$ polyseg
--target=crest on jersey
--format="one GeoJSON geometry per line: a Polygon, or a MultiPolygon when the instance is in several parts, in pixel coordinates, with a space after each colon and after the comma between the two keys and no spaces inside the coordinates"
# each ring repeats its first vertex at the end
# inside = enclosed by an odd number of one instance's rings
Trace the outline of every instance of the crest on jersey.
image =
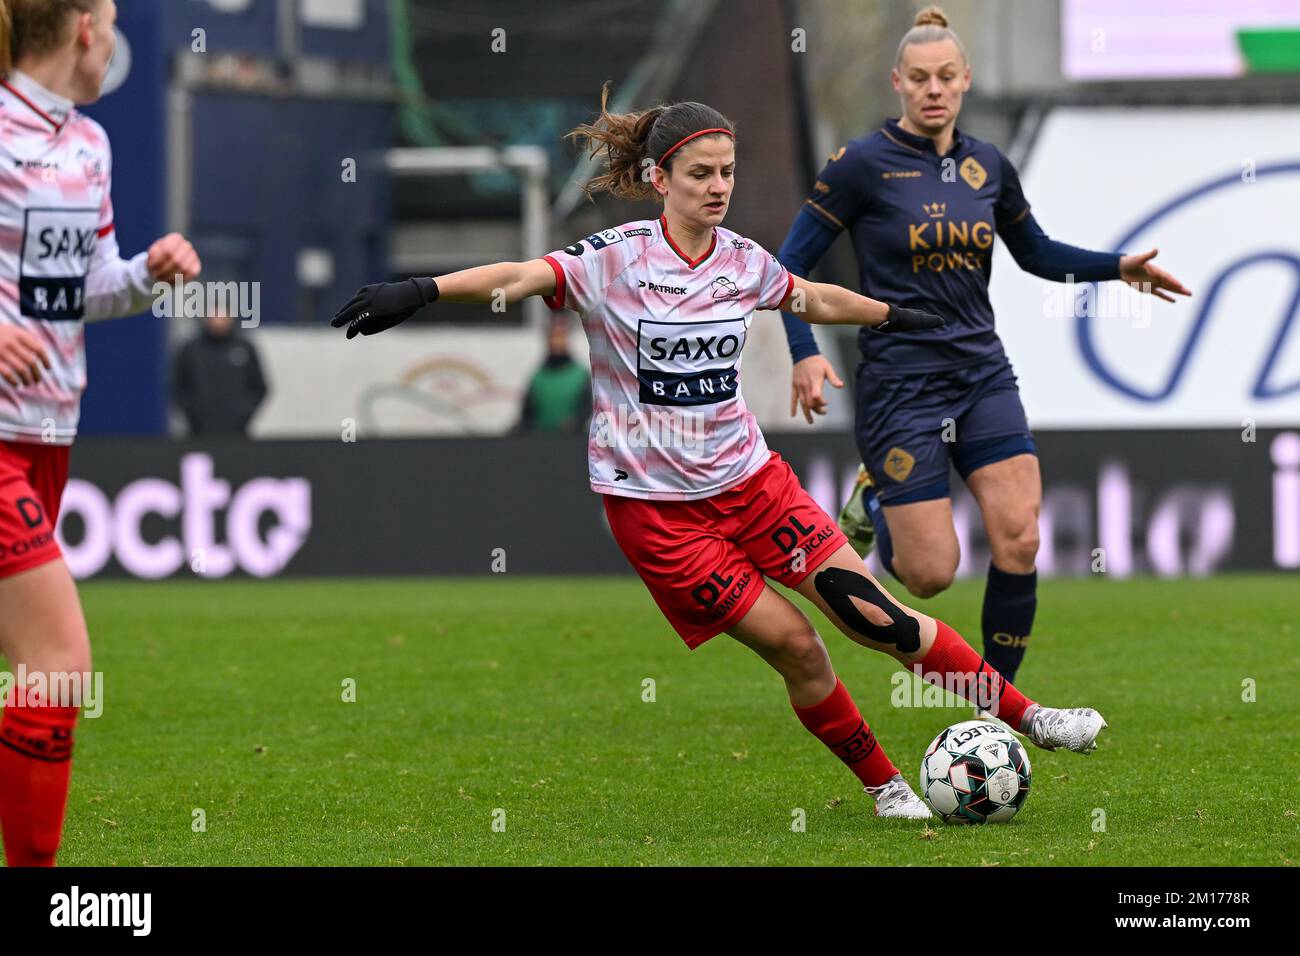
{"type": "Polygon", "coordinates": [[[714,404],[735,398],[738,394],[738,373],[736,368],[746,338],[746,322],[744,317],[717,321],[671,322],[642,319],[638,325],[638,376],[640,402],[650,405],[687,406],[714,404]]]}
{"type": "Polygon", "coordinates": [[[972,189],[978,190],[984,185],[987,179],[987,173],[980,163],[973,157],[967,157],[959,167],[959,173],[972,189]]]}
{"type": "Polygon", "coordinates": [[[893,480],[901,483],[909,477],[915,465],[915,460],[912,455],[899,447],[895,446],[886,453],[883,471],[893,480]]]}
{"type": "Polygon", "coordinates": [[[723,276],[719,276],[711,282],[712,296],[715,299],[722,299],[736,297],[740,295],[740,289],[729,277],[723,276]]]}
{"type": "Polygon", "coordinates": [[[103,158],[94,151],[84,148],[79,148],[76,154],[76,159],[82,163],[83,171],[87,182],[94,185],[103,185],[107,178],[103,158]]]}

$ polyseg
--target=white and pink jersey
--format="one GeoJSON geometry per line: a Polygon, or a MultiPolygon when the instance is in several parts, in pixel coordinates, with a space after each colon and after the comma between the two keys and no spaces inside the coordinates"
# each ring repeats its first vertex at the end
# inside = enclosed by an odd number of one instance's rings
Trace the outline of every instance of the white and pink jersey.
{"type": "Polygon", "coordinates": [[[110,197],[111,155],[107,135],[99,124],[74,110],[72,102],[49,91],[17,70],[0,83],[0,323],[29,329],[46,348],[52,366],[37,385],[13,387],[0,377],[0,440],[71,444],[76,433],[81,396],[86,384],[83,321],[133,314],[149,308],[152,288],[143,251],[128,263],[119,258],[110,197]]]}
{"type": "Polygon", "coordinates": [[[610,228],[544,257],[556,273],[557,291],[546,303],[553,308],[572,308],[581,315],[590,346],[593,390],[593,415],[589,440],[590,483],[594,492],[653,500],[678,501],[710,497],[744,480],[765,464],[770,454],[753,415],[746,406],[740,388],[741,354],[755,310],[777,308],[793,288],[793,276],[759,245],[723,228],[715,228],[712,245],[698,260],[688,260],[668,235],[663,217],[610,228]]]}

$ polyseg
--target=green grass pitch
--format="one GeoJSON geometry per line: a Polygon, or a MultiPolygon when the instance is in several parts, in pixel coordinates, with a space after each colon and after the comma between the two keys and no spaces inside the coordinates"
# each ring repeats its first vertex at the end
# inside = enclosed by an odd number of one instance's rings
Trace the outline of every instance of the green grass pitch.
{"type": "MultiPolygon", "coordinates": [[[[687,653],[637,580],[500,577],[466,580],[88,583],[82,589],[98,669],[105,675],[103,716],[80,723],[61,865],[387,865],[452,864],[717,865],[1291,865],[1300,851],[1300,637],[1294,576],[1232,576],[1199,581],[1051,581],[1043,584],[1033,642],[1019,684],[1033,697],[1055,706],[1096,706],[1110,721],[1099,752],[1087,757],[1030,749],[1034,790],[1010,825],[963,828],[876,819],[854,776],[797,723],[776,673],[726,636],[687,653]],[[343,701],[346,680],[355,680],[356,702],[343,701]],[[644,680],[654,679],[655,701],[643,701],[644,680]],[[807,814],[803,833],[791,828],[798,808],[807,814]],[[1254,681],[1256,701],[1242,700],[1245,680],[1254,681]]],[[[942,727],[970,717],[970,708],[899,708],[890,705],[892,660],[853,645],[812,612],[841,676],[890,755],[915,786],[922,749],[942,727]]],[[[968,582],[921,606],[978,642],[982,582],[968,582]]]]}

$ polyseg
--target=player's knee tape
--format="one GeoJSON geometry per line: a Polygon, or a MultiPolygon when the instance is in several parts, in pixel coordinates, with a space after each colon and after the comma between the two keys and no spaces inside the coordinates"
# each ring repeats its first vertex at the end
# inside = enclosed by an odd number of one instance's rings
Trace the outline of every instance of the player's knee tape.
{"type": "Polygon", "coordinates": [[[834,612],[853,630],[878,643],[895,645],[901,652],[908,653],[920,648],[919,622],[893,603],[866,576],[844,568],[832,567],[818,572],[814,579],[814,587],[834,612]],[[877,625],[866,618],[852,602],[853,596],[867,602],[887,613],[891,620],[890,625],[877,625]]]}

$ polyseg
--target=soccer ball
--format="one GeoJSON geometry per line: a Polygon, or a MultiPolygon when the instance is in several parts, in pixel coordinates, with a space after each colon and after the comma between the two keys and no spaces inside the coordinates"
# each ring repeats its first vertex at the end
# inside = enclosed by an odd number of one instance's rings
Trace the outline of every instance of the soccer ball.
{"type": "Polygon", "coordinates": [[[1014,817],[1028,796],[1031,779],[1030,763],[1021,742],[1008,730],[994,723],[980,720],[971,720],[950,726],[937,736],[927,750],[921,764],[920,781],[922,795],[935,813],[947,823],[1006,823],[1014,817]]]}

